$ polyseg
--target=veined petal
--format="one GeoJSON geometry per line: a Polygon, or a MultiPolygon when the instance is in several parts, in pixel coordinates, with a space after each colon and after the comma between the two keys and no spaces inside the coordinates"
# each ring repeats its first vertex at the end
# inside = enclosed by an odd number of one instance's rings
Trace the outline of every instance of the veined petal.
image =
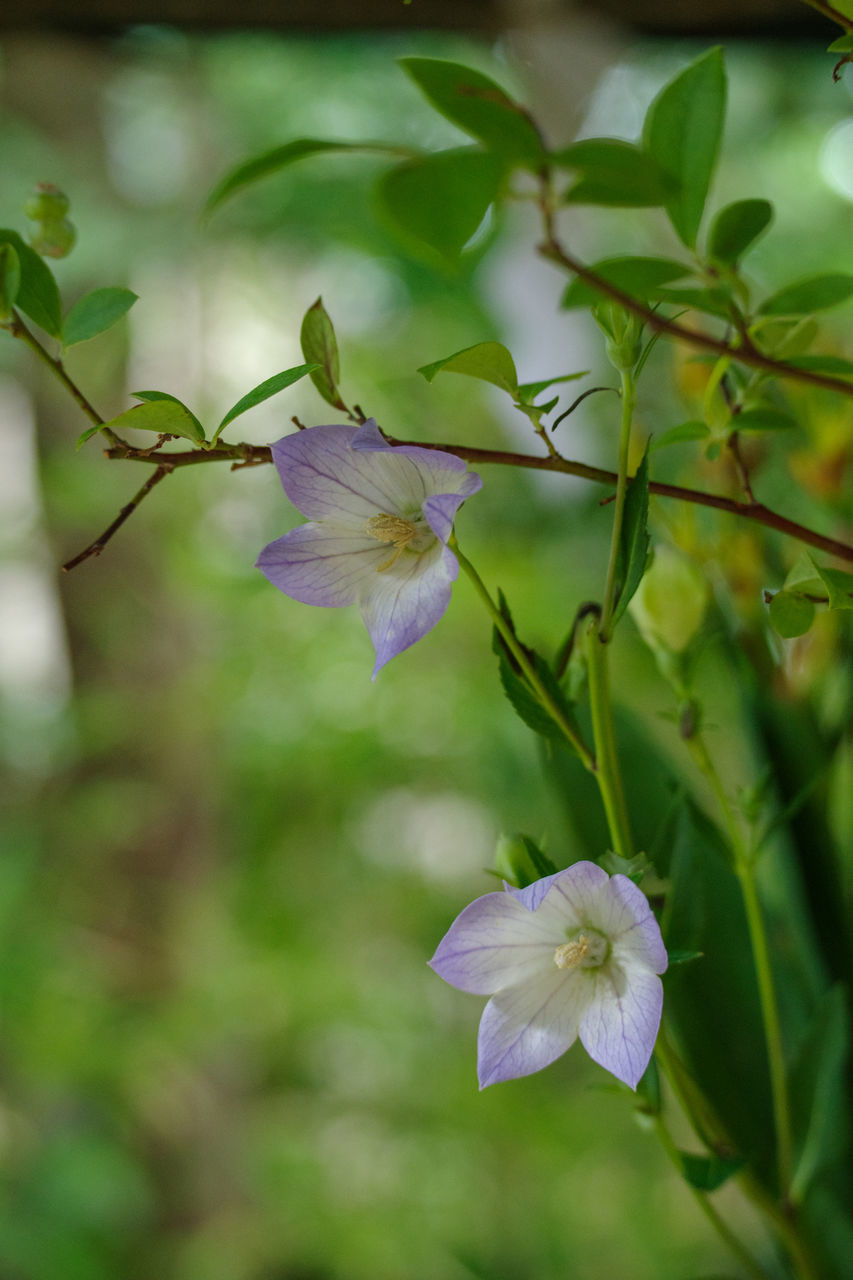
{"type": "MultiPolygon", "coordinates": [[[[430,630],[442,617],[450,601],[452,582],[456,575],[449,572],[443,557],[452,555],[437,542],[432,549],[421,554],[404,553],[384,572],[374,574],[372,579],[364,583],[360,599],[362,617],[375,647],[376,659],[373,676],[392,658],[413,644],[430,630]]],[[[451,557],[457,572],[458,566],[455,557],[451,557]]]]}
{"type": "Polygon", "coordinates": [[[439,494],[426,498],[422,505],[423,512],[432,530],[442,542],[446,542],[450,535],[457,512],[464,501],[483,486],[481,478],[477,473],[467,472],[458,492],[439,494]]]}
{"type": "Polygon", "coordinates": [[[307,604],[336,607],[355,603],[377,575],[376,570],[388,556],[389,548],[366,535],[329,525],[309,523],[298,527],[266,546],[255,564],[273,584],[290,597],[307,604]]]}
{"type": "Polygon", "coordinates": [[[610,877],[601,867],[591,861],[579,861],[554,877],[553,882],[540,909],[556,917],[562,915],[571,923],[588,923],[605,932],[597,922],[601,914],[600,901],[607,893],[610,877]]]}
{"type": "Polygon", "coordinates": [[[521,889],[516,888],[505,882],[504,887],[506,892],[510,894],[525,906],[528,911],[532,912],[537,910],[553,884],[564,872],[558,872],[540,879],[521,889]]]}
{"type": "Polygon", "coordinates": [[[606,904],[606,922],[598,926],[610,937],[615,959],[626,965],[634,964],[649,968],[659,975],[667,970],[668,960],[659,925],[642,890],[626,876],[617,873],[611,879],[606,904]]]}
{"type": "Polygon", "coordinates": [[[583,971],[563,971],[556,969],[536,980],[499,991],[488,1003],[481,1019],[478,1040],[478,1075],[480,1087],[530,1074],[547,1066],[563,1054],[576,1039],[579,1025],[594,989],[583,971]]]}
{"type": "Polygon", "coordinates": [[[465,908],[453,923],[429,963],[444,980],[459,989],[476,994],[492,994],[500,989],[522,983],[543,975],[550,975],[554,968],[553,954],[563,938],[552,936],[535,914],[525,910],[509,895],[498,892],[484,895],[465,908]]]}
{"type": "Polygon", "coordinates": [[[580,1021],[580,1039],[591,1058],[634,1090],[650,1060],[660,1024],[663,998],[662,983],[658,977],[642,968],[622,970],[617,963],[611,962],[598,970],[588,971],[595,994],[580,1021]]]}

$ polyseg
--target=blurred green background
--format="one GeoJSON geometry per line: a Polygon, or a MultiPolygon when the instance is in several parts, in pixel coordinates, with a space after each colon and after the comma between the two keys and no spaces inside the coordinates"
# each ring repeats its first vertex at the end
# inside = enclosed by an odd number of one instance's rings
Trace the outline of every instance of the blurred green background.
{"type": "MultiPolygon", "coordinates": [[[[262,545],[298,522],[271,469],[189,468],[168,478],[98,558],[62,577],[57,568],[107,525],[146,473],[73,444],[86,423],[24,349],[0,343],[0,522],[5,538],[0,669],[5,812],[0,878],[0,1161],[0,1276],[10,1280],[541,1280],[736,1275],[733,1265],[621,1091],[576,1048],[544,1074],[476,1094],[475,1033],[482,1002],[444,987],[425,963],[460,907],[495,884],[484,873],[501,830],[543,836],[555,861],[595,855],[587,795],[549,783],[537,745],[501,698],[486,619],[463,581],[441,626],[371,681],[372,649],[355,610],[314,611],[277,594],[251,566],[262,545]]],[[[537,106],[537,58],[438,35],[301,40],[245,35],[201,40],[147,27],[106,45],[10,36],[0,51],[0,223],[25,230],[20,204],[36,180],[55,181],[70,194],[80,245],[56,270],[68,302],[97,285],[126,284],[141,296],[127,323],[69,355],[69,368],[105,417],[121,411],[137,387],[167,389],[213,422],[251,385],[299,361],[299,318],[320,293],[339,330],[344,392],[397,436],[534,450],[528,427],[488,388],[451,376],[427,386],[416,367],[491,336],[509,342],[525,381],[590,368],[584,387],[608,378],[589,318],[559,314],[560,276],[534,258],[535,226],[522,208],[486,229],[456,276],[409,259],[374,218],[369,191],[376,160],[332,158],[304,164],[238,198],[204,227],[197,216],[207,191],[230,163],[300,134],[452,145],[459,135],[430,112],[393,61],[408,52],[456,58],[485,70],[537,106]]],[[[778,225],[754,255],[754,278],[772,287],[790,270],[849,269],[853,112],[849,79],[834,87],[821,51],[780,46],[729,49],[733,101],[715,203],[756,194],[778,201],[778,225]]],[[[844,723],[850,680],[836,664],[843,635],[835,617],[791,645],[768,637],[760,591],[779,586],[796,549],[723,517],[657,504],[655,536],[678,542],[706,566],[717,596],[700,676],[729,782],[753,782],[758,765],[730,659],[732,636],[785,704],[808,705],[832,732],[844,723]]],[[[553,652],[581,601],[601,593],[610,518],[601,493],[577,481],[492,469],[457,524],[460,541],[489,584],[503,586],[525,639],[553,652]]],[[[763,500],[829,532],[849,536],[849,432],[835,404],[792,394],[804,427],[749,449],[763,500]]],[[[618,49],[594,91],[566,104],[566,130],[634,136],[651,94],[695,49],[657,44],[618,49]]],[[[673,775],[704,796],[679,753],[668,693],[628,622],[617,642],[616,688],[629,720],[659,745],[660,764],[628,757],[634,787],[665,786],[673,775]]],[[[640,391],[639,437],[696,415],[705,368],[660,343],[640,391]]],[[[673,249],[661,215],[622,211],[577,218],[574,241],[588,255],[673,249]]],[[[560,430],[567,455],[613,465],[616,399],[595,397],[560,430]]],[[[311,425],[335,418],[302,383],[235,424],[230,439],[276,440],[294,412],[311,425]]],[[[660,455],[656,474],[734,493],[734,476],[684,444],[660,455]]],[[[830,820],[839,839],[850,834],[850,749],[842,745],[830,782],[830,820]]],[[[733,1192],[722,1199],[747,1235],[757,1230],[733,1192]]]]}

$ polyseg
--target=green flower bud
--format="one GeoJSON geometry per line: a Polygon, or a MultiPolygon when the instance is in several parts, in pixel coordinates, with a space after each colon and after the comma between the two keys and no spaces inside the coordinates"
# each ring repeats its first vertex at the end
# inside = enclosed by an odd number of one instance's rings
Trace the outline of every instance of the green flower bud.
{"type": "Polygon", "coordinates": [[[67,256],[73,248],[76,241],[76,229],[68,219],[64,218],[58,221],[49,221],[42,224],[30,235],[30,246],[43,257],[61,258],[67,256]]]}
{"type": "Polygon", "coordinates": [[[703,573],[693,561],[669,546],[663,545],[656,548],[653,561],[628,607],[645,642],[658,654],[680,654],[686,650],[702,623],[709,599],[709,587],[703,573]]]}
{"type": "Polygon", "coordinates": [[[643,325],[639,319],[610,299],[604,299],[592,308],[593,317],[605,336],[605,348],[608,359],[616,369],[626,371],[634,368],[638,361],[642,352],[643,325]]]}
{"type": "Polygon", "coordinates": [[[518,834],[500,836],[496,850],[494,868],[496,873],[508,883],[517,888],[523,888],[541,878],[555,873],[558,869],[529,836],[518,834]]]}
{"type": "Polygon", "coordinates": [[[53,184],[49,183],[40,183],[36,186],[34,194],[27,199],[23,206],[23,211],[28,218],[37,222],[58,222],[65,218],[70,206],[70,202],[66,194],[53,184]]]}

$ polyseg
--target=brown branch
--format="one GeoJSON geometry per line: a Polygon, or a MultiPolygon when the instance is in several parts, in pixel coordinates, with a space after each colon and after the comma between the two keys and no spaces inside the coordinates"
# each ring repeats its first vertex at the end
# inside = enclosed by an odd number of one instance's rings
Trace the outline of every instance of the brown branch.
{"type": "Polygon", "coordinates": [[[99,556],[108,542],[155,486],[174,470],[171,464],[162,461],[133,498],[121,510],[116,518],[103,533],[81,552],[62,566],[63,572],[68,572],[90,557],[99,556]]]}
{"type": "MultiPolygon", "coordinates": [[[[775,530],[845,561],[853,562],[853,546],[828,537],[784,517],[758,502],[740,501],[720,495],[655,481],[649,484],[650,492],[657,495],[717,509],[775,530]]],[[[617,477],[615,472],[560,457],[531,455],[452,444],[399,440],[386,435],[388,442],[395,446],[408,445],[450,453],[474,464],[493,464],[565,474],[608,485],[615,485],[617,477]]],[[[273,461],[269,446],[238,444],[205,451],[166,452],[138,454],[121,449],[106,449],[105,456],[112,459],[123,459],[161,464],[167,463],[173,468],[201,463],[230,460],[237,468],[245,463],[259,464],[273,461]]]]}

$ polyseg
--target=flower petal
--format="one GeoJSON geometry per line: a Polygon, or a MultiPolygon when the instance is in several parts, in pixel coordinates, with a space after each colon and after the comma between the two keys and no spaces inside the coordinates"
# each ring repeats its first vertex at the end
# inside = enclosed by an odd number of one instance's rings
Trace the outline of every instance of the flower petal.
{"type": "Polygon", "coordinates": [[[478,1040],[478,1075],[480,1087],[530,1074],[547,1066],[563,1054],[577,1038],[579,1024],[594,989],[583,971],[566,972],[556,969],[536,980],[500,991],[489,1001],[481,1019],[478,1040]]]}
{"type": "Polygon", "coordinates": [[[452,530],[454,520],[459,508],[466,499],[482,487],[481,477],[477,473],[467,472],[459,492],[440,494],[426,498],[422,505],[423,512],[432,530],[442,542],[446,542],[452,530]]]}
{"type": "Polygon", "coordinates": [[[437,948],[430,965],[444,980],[459,989],[476,994],[491,994],[503,988],[516,985],[554,971],[553,955],[562,938],[554,938],[536,915],[521,908],[515,899],[498,891],[478,898],[460,913],[437,948]]]}
{"type": "Polygon", "coordinates": [[[389,548],[366,535],[353,533],[330,525],[309,523],[298,527],[266,546],[255,564],[273,584],[290,597],[307,604],[334,607],[355,603],[377,575],[376,570],[388,556],[389,548]]]}
{"type": "MultiPolygon", "coordinates": [[[[423,637],[442,617],[450,601],[452,582],[456,575],[450,572],[444,556],[449,556],[458,574],[458,564],[450,552],[436,543],[432,549],[419,555],[405,552],[387,570],[365,583],[361,597],[361,614],[375,648],[376,656],[373,678],[388,661],[423,637]]],[[[386,561],[388,548],[384,547],[386,561]]]]}
{"type": "Polygon", "coordinates": [[[610,937],[616,959],[625,965],[634,964],[648,968],[658,974],[666,972],[668,960],[659,925],[642,890],[626,876],[617,873],[611,879],[608,891],[606,921],[599,926],[610,937]]]}
{"type": "Polygon", "coordinates": [[[634,1090],[646,1068],[653,1050],[661,1018],[663,991],[661,980],[645,969],[635,968],[624,970],[612,962],[595,971],[586,971],[594,980],[594,996],[580,1021],[580,1039],[591,1058],[634,1090]]]}
{"type": "Polygon", "coordinates": [[[547,894],[554,881],[566,872],[558,872],[540,879],[521,889],[515,888],[505,882],[504,886],[505,890],[525,906],[527,910],[531,912],[536,911],[547,894]]]}

